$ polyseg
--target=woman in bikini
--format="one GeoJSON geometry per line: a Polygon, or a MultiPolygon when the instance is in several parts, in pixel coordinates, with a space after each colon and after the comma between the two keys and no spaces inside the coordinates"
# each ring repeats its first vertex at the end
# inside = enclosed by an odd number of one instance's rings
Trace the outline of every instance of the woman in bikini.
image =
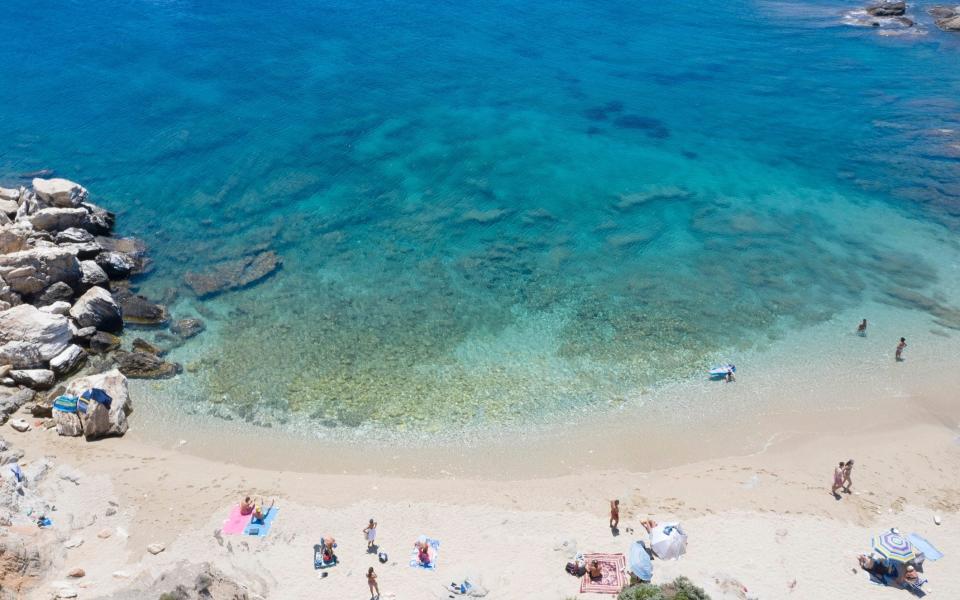
{"type": "Polygon", "coordinates": [[[840,499],[840,496],[838,492],[843,486],[844,478],[844,473],[845,463],[841,460],[835,469],[833,477],[832,493],[835,498],[840,499]]]}
{"type": "Polygon", "coordinates": [[[373,567],[369,567],[367,574],[367,578],[368,584],[371,594],[371,600],[379,600],[380,594],[377,581],[377,576],[375,572],[373,567]]]}

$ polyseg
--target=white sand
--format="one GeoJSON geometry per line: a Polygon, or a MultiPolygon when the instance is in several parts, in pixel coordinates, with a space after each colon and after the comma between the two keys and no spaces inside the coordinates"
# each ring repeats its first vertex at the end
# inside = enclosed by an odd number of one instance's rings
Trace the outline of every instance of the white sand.
{"type": "Polygon", "coordinates": [[[376,566],[384,598],[413,599],[447,598],[444,586],[469,574],[491,590],[487,598],[560,600],[577,594],[579,582],[562,571],[568,556],[554,549],[564,540],[574,540],[580,552],[625,552],[634,537],[625,531],[644,517],[682,521],[690,536],[689,553],[676,562],[655,561],[655,582],[686,574],[717,598],[907,598],[907,592],[874,586],[856,569],[856,554],[869,550],[870,536],[891,526],[925,535],[947,556],[925,569],[936,598],[960,598],[960,518],[960,446],[955,432],[943,425],[923,424],[899,431],[871,431],[849,436],[824,436],[774,445],[758,455],[711,460],[649,473],[609,471],[521,481],[404,478],[265,471],[220,463],[119,438],[91,444],[42,432],[4,433],[27,452],[27,461],[46,454],[58,465],[70,465],[84,473],[78,485],[52,475],[46,484],[58,488],[54,529],[32,533],[46,540],[83,537],[83,546],[69,551],[59,546],[52,576],[34,587],[27,598],[46,598],[64,582],[67,570],[82,566],[88,575],[70,584],[82,598],[105,597],[139,577],[153,577],[183,560],[212,562],[266,598],[367,598],[365,570],[376,566]],[[276,498],[281,511],[267,538],[214,535],[234,503],[246,493],[276,498]],[[432,573],[406,566],[412,541],[421,533],[442,540],[438,569],[432,573]],[[312,547],[324,534],[336,536],[341,563],[322,580],[312,566],[312,547]],[[854,493],[837,502],[828,492],[834,462],[855,457],[854,493]],[[362,529],[370,516],[378,519],[380,547],[391,555],[387,566],[366,555],[362,529]],[[614,538],[606,526],[608,499],[615,497],[622,500],[621,536],[614,538]],[[166,551],[154,557],[145,551],[150,542],[164,542],[166,551]],[[911,448],[892,455],[888,450],[891,438],[911,448]],[[111,500],[120,506],[116,516],[104,516],[111,500]],[[114,532],[107,540],[96,537],[106,527],[114,532]],[[941,527],[932,523],[935,512],[944,518],[941,527]],[[744,595],[733,581],[741,582],[749,591],[744,595]]]}

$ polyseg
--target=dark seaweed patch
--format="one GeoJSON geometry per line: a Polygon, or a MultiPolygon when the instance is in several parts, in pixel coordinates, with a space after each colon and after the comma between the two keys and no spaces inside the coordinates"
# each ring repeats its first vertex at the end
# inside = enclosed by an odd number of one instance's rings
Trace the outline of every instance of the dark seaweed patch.
{"type": "Polygon", "coordinates": [[[615,126],[622,129],[636,129],[645,131],[648,136],[657,139],[664,139],[670,136],[669,130],[663,122],[654,118],[637,115],[628,114],[618,117],[614,122],[615,126]]]}

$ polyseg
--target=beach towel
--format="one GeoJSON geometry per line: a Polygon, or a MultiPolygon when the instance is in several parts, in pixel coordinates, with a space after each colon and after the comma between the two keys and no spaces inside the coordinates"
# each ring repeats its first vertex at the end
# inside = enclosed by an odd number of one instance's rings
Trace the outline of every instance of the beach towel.
{"type": "Polygon", "coordinates": [[[251,518],[250,522],[244,527],[243,534],[246,535],[261,537],[265,537],[269,532],[273,522],[276,518],[276,514],[279,509],[278,507],[272,507],[266,513],[262,522],[258,522],[251,518]]]}
{"type": "Polygon", "coordinates": [[[314,553],[314,569],[316,570],[329,568],[338,565],[338,559],[334,551],[337,545],[335,542],[329,552],[333,558],[329,561],[324,561],[323,556],[323,543],[313,545],[314,553]]]}
{"type": "Polygon", "coordinates": [[[926,560],[936,561],[943,557],[943,553],[937,549],[928,541],[920,535],[912,532],[909,536],[909,540],[911,544],[915,549],[923,554],[926,560]]]}
{"type": "Polygon", "coordinates": [[[61,395],[56,398],[51,409],[58,411],[69,413],[77,413],[78,409],[78,399],[76,396],[66,395],[61,395]]]}
{"type": "Polygon", "coordinates": [[[241,506],[235,505],[231,511],[229,517],[223,523],[221,530],[223,534],[230,535],[236,535],[244,533],[244,529],[249,523],[251,519],[251,515],[241,515],[241,506]]]}
{"type": "Polygon", "coordinates": [[[602,575],[600,579],[595,581],[590,579],[589,574],[585,575],[581,580],[580,593],[618,594],[625,587],[626,579],[624,572],[626,565],[626,560],[624,554],[618,553],[616,554],[585,554],[584,559],[588,567],[595,559],[599,564],[602,575]]]}
{"type": "Polygon", "coordinates": [[[414,546],[409,563],[410,567],[428,570],[436,570],[437,560],[439,551],[440,541],[424,536],[420,536],[418,542],[426,541],[429,547],[428,553],[430,558],[430,562],[428,566],[425,566],[420,563],[416,546],[414,546]]]}

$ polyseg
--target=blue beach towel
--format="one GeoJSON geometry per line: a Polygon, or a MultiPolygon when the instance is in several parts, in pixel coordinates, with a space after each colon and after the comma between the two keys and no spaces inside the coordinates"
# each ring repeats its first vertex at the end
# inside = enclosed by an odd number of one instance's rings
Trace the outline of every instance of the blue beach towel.
{"type": "Polygon", "coordinates": [[[98,388],[91,388],[86,390],[81,394],[81,398],[92,400],[104,405],[106,408],[110,408],[112,403],[112,397],[102,389],[98,388]]]}
{"type": "Polygon", "coordinates": [[[439,552],[440,541],[435,539],[429,538],[422,536],[417,540],[420,542],[426,541],[430,548],[429,552],[431,560],[429,565],[425,566],[420,563],[418,556],[418,551],[416,547],[414,547],[409,563],[409,567],[427,570],[436,570],[437,560],[439,552]]]}
{"type": "Polygon", "coordinates": [[[917,533],[911,533],[908,537],[911,544],[917,550],[923,553],[927,560],[935,561],[945,556],[928,541],[917,533]]]}
{"type": "Polygon", "coordinates": [[[266,514],[262,522],[256,521],[252,519],[245,527],[243,533],[245,535],[260,537],[265,537],[270,531],[272,524],[276,517],[276,514],[279,509],[278,507],[272,507],[266,514]]]}
{"type": "Polygon", "coordinates": [[[53,404],[53,410],[69,413],[77,413],[78,409],[78,399],[76,396],[68,395],[62,395],[57,397],[53,404]]]}

